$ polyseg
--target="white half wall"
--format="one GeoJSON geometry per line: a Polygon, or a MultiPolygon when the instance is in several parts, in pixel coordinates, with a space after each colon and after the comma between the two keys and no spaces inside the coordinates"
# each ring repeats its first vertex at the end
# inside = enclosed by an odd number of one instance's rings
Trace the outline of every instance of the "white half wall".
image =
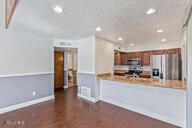
{"type": "Polygon", "coordinates": [[[132,84],[123,82],[119,82],[107,80],[100,80],[100,99],[106,102],[122,107],[135,112],[139,113],[170,123],[181,127],[185,127],[186,125],[186,91],[184,90],[166,88],[151,86],[142,85],[136,84],[132,84]]]}

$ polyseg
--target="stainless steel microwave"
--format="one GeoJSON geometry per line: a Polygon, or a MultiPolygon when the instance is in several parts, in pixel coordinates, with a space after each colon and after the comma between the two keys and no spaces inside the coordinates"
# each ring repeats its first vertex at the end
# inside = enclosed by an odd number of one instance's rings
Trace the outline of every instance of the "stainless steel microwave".
{"type": "Polygon", "coordinates": [[[135,58],[133,59],[128,59],[127,62],[127,66],[141,66],[141,59],[139,58],[135,58]]]}

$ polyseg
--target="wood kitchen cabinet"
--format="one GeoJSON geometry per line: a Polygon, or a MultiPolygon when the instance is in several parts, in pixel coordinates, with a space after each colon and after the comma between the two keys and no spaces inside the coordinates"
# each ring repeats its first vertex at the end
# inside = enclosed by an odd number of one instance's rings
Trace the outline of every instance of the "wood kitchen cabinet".
{"type": "Polygon", "coordinates": [[[168,52],[168,50],[166,49],[162,50],[157,50],[155,51],[155,55],[160,55],[169,53],[168,52]]]}
{"type": "Polygon", "coordinates": [[[140,52],[136,52],[120,53],[116,53],[114,56],[114,64],[117,65],[126,65],[127,63],[127,59],[140,58],[141,58],[142,64],[142,66],[150,66],[150,56],[153,55],[171,54],[181,54],[181,48],[173,48],[175,49],[170,49],[156,50],[146,51],[140,52]]]}
{"type": "Polygon", "coordinates": [[[143,52],[142,63],[143,66],[150,66],[150,51],[146,51],[148,52],[143,52]]]}
{"type": "Polygon", "coordinates": [[[127,52],[127,58],[129,59],[134,58],[134,53],[133,52],[129,52],[128,54],[127,52]]]}
{"type": "Polygon", "coordinates": [[[169,49],[167,50],[167,54],[179,54],[180,56],[181,52],[181,48],[177,48],[173,49],[169,49]]]}
{"type": "Polygon", "coordinates": [[[156,51],[155,50],[151,50],[153,51],[150,51],[150,55],[156,55],[156,51]]]}
{"type": "Polygon", "coordinates": [[[162,50],[156,50],[155,53],[155,55],[161,55],[162,54],[162,50]]]}
{"type": "Polygon", "coordinates": [[[134,58],[142,58],[142,56],[143,52],[135,52],[134,54],[134,58]]]}
{"type": "Polygon", "coordinates": [[[170,49],[166,51],[168,52],[166,53],[171,54],[176,54],[177,53],[177,49],[170,49]]]}
{"type": "Polygon", "coordinates": [[[117,65],[117,54],[114,54],[114,65],[117,65]]]}
{"type": "Polygon", "coordinates": [[[127,63],[127,53],[122,53],[121,56],[121,65],[126,65],[127,63]]]}
{"type": "Polygon", "coordinates": [[[121,65],[121,54],[120,53],[116,53],[115,55],[114,53],[114,64],[117,65],[121,65]]]}

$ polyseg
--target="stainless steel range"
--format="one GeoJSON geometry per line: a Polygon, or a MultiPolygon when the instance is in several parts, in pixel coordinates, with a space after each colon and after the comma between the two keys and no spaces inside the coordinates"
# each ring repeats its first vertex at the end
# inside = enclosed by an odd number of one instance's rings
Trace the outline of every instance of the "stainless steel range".
{"type": "Polygon", "coordinates": [[[144,72],[143,71],[143,68],[141,67],[129,67],[128,72],[125,72],[125,77],[133,77],[134,72],[136,75],[136,77],[139,77],[140,73],[144,72]]]}

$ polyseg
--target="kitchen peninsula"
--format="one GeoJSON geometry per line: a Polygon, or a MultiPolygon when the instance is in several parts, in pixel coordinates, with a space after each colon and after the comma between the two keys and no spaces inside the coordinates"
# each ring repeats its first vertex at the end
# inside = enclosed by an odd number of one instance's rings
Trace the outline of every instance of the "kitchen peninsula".
{"type": "Polygon", "coordinates": [[[112,76],[108,74],[109,75],[98,75],[97,78],[98,82],[99,80],[100,92],[100,99],[103,101],[122,107],[135,112],[161,120],[162,120],[169,123],[176,124],[181,127],[185,126],[186,114],[186,85],[185,81],[175,80],[164,80],[149,78],[127,78],[124,76],[112,76]]]}
{"type": "Polygon", "coordinates": [[[161,87],[168,88],[177,89],[186,90],[186,83],[185,81],[177,80],[169,80],[161,79],[145,78],[127,78],[123,76],[113,76],[107,75],[105,76],[98,76],[97,79],[108,80],[120,82],[124,82],[132,84],[136,84],[145,85],[152,86],[161,87]]]}

